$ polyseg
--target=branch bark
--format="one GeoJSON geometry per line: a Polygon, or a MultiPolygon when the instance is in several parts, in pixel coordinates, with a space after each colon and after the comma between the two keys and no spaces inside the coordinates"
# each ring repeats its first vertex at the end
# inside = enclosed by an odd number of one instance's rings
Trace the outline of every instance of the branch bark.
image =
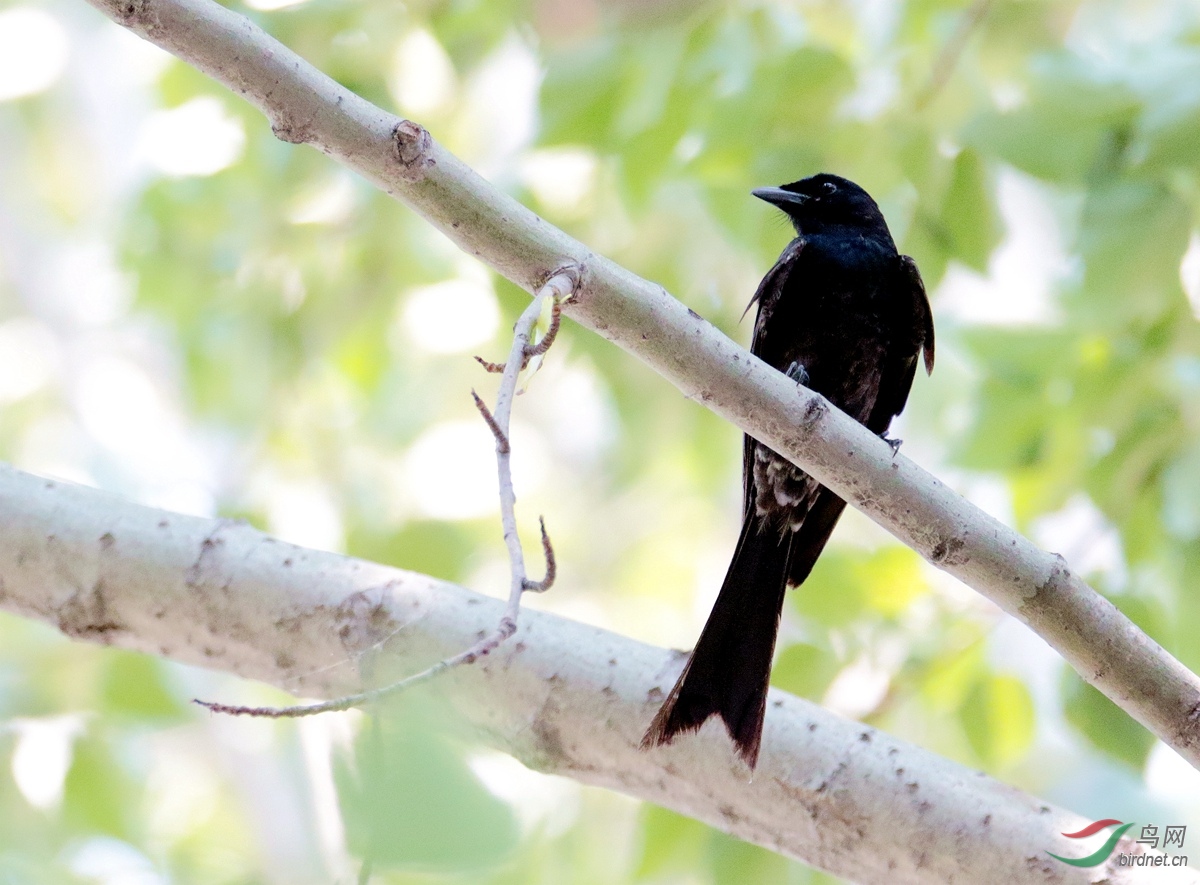
{"type": "Polygon", "coordinates": [[[208,0],[88,0],[97,10],[219,80],[263,111],[279,139],[311,144],[410,206],[464,249],[532,293],[560,266],[573,262],[583,269],[582,285],[564,313],[646,362],[683,392],[793,461],[939,568],[958,578],[1034,629],[1089,682],[1200,769],[1200,680],[1072,572],[1061,556],[1044,551],[966,501],[829,404],[823,397],[799,387],[761,362],[657,286],[599,256],[496,189],[435,142],[422,126],[386,113],[328,78],[244,17],[208,0]]]}
{"type": "MultiPolygon", "coordinates": [[[[751,782],[718,723],[709,723],[695,739],[647,753],[639,749],[641,734],[677,670],[678,655],[536,610],[526,610],[516,635],[484,660],[444,673],[454,705],[491,743],[535,768],[627,793],[711,823],[723,831],[863,883],[1132,883],[1137,876],[1113,858],[1104,866],[1081,870],[1052,860],[1045,851],[1073,856],[1079,849],[1058,834],[1078,830],[1088,821],[919,748],[780,692],[772,691],[762,758],[751,782]]],[[[0,468],[0,607],[55,625],[67,635],[239,674],[308,696],[338,696],[361,688],[356,660],[385,646],[373,659],[414,672],[453,654],[495,627],[505,603],[428,577],[280,542],[240,522],[183,516],[132,504],[97,491],[0,468]]],[[[1155,882],[1200,883],[1197,871],[1160,867],[1155,882]]],[[[1119,850],[1146,854],[1145,848],[1126,838],[1119,850]]]]}

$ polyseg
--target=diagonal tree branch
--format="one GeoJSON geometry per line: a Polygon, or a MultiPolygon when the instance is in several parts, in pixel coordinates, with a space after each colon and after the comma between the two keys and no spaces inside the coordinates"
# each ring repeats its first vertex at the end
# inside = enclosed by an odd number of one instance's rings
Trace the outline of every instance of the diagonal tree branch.
{"type": "Polygon", "coordinates": [[[1062,557],[1044,551],[966,501],[829,404],[823,397],[801,388],[748,353],[659,287],[597,255],[490,185],[441,146],[419,124],[394,117],[340,86],[245,18],[209,0],[87,0],[101,12],[216,78],[263,111],[279,139],[312,144],[410,206],[464,249],[532,293],[557,267],[574,262],[583,269],[581,287],[563,312],[646,362],[683,392],[792,460],[938,567],[962,580],[1035,630],[1087,680],[1200,769],[1200,680],[1072,572],[1062,557]]]}
{"type": "MultiPolygon", "coordinates": [[[[1080,830],[1088,821],[920,748],[781,692],[771,691],[763,755],[751,782],[718,723],[710,722],[694,739],[648,753],[639,750],[640,738],[680,662],[676,654],[540,611],[526,609],[515,637],[476,665],[447,672],[444,694],[492,745],[535,767],[664,805],[750,841],[862,883],[1127,883],[1142,877],[1113,857],[1101,866],[1081,870],[1050,859],[1045,851],[1076,857],[1079,848],[1058,834],[1080,830]]],[[[331,697],[359,689],[358,659],[384,646],[377,659],[412,673],[453,654],[494,628],[506,604],[433,578],[280,542],[240,522],[183,516],[138,505],[93,490],[0,467],[0,607],[51,624],[74,638],[133,649],[272,683],[295,693],[331,697]]],[[[1200,883],[1196,870],[1159,867],[1154,883],[1200,883]]],[[[1153,855],[1129,837],[1119,851],[1153,855]]]]}

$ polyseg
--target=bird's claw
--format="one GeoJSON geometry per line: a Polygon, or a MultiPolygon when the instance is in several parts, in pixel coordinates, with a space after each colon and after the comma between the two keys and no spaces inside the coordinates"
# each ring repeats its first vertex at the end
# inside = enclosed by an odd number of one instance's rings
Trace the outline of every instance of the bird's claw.
{"type": "Polygon", "coordinates": [[[898,453],[903,442],[903,440],[898,438],[894,439],[888,437],[886,432],[881,435],[881,439],[888,444],[892,451],[892,457],[895,458],[898,453]]]}
{"type": "Polygon", "coordinates": [[[804,365],[798,361],[793,361],[789,366],[785,372],[786,376],[798,384],[803,386],[807,386],[810,380],[809,375],[804,365]]]}

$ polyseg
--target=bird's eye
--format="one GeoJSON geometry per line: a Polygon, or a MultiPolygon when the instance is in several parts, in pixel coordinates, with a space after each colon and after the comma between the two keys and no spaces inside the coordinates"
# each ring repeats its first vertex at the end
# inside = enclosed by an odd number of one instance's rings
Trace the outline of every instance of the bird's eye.
{"type": "Polygon", "coordinates": [[[823,185],[823,189],[826,195],[836,193],[838,189],[836,184],[832,182],[824,182],[823,185]]]}

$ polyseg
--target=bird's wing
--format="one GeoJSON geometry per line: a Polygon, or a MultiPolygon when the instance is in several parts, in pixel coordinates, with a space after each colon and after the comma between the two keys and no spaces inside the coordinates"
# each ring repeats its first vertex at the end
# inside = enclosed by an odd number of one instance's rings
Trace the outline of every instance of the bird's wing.
{"type": "MultiPolygon", "coordinates": [[[[805,245],[804,238],[798,236],[785,247],[775,264],[762,279],[754,295],[748,303],[743,316],[757,303],[758,309],[751,345],[751,352],[761,354],[764,344],[764,313],[769,314],[770,309],[779,298],[788,277],[805,245]]],[[[755,500],[753,485],[755,440],[748,435],[744,435],[743,458],[743,520],[749,516],[755,500]]]]}
{"type": "Polygon", "coordinates": [[[751,347],[752,352],[760,353],[762,349],[763,323],[765,315],[769,315],[770,309],[778,299],[791,272],[794,268],[806,243],[804,238],[798,236],[786,246],[775,264],[762,279],[754,295],[748,303],[743,315],[758,303],[759,309],[755,324],[751,347]]]}
{"type": "Polygon", "coordinates": [[[846,505],[845,501],[825,486],[818,486],[818,491],[801,525],[792,538],[787,567],[787,585],[800,586],[808,576],[824,548],[846,505]]]}
{"type": "Polygon", "coordinates": [[[863,422],[874,433],[884,433],[892,420],[904,408],[912,386],[919,357],[923,351],[925,369],[931,373],[934,362],[934,335],[932,314],[922,280],[914,261],[909,256],[899,256],[895,284],[898,288],[896,299],[908,324],[907,335],[903,329],[896,330],[895,349],[881,375],[878,395],[869,416],[863,422]]]}
{"type": "Polygon", "coordinates": [[[926,291],[915,261],[909,256],[901,255],[899,261],[901,282],[906,286],[911,298],[912,315],[914,319],[914,326],[920,333],[920,346],[924,352],[924,364],[928,375],[933,371],[935,350],[933,317],[926,291]]]}

